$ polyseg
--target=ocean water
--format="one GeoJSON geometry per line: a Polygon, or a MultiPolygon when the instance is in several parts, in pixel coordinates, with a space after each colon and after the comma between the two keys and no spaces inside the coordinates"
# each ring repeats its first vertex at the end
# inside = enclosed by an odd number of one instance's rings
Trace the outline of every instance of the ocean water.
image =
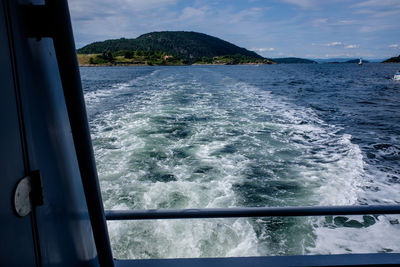
{"type": "MultiPolygon", "coordinates": [[[[372,63],[359,67],[355,64],[228,66],[140,67],[112,67],[80,68],[105,209],[204,208],[231,207],[265,207],[311,205],[341,205],[400,204],[400,82],[390,80],[400,65],[372,63]]],[[[400,252],[400,216],[338,216],[283,218],[258,218],[138,221],[134,222],[108,222],[114,257],[119,258],[231,257],[240,256],[355,253],[372,252],[400,252]]]]}

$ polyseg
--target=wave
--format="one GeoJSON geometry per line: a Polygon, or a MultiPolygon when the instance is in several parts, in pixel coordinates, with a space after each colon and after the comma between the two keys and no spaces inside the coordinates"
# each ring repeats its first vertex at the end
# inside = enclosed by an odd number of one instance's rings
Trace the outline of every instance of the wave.
{"type": "MultiPolygon", "coordinates": [[[[317,116],[312,109],[299,106],[284,97],[272,94],[267,89],[240,82],[228,75],[204,69],[172,69],[163,69],[127,82],[113,84],[99,92],[90,92],[85,95],[89,108],[101,106],[106,102],[109,108],[100,110],[90,123],[105,209],[200,208],[251,206],[341,205],[362,204],[366,182],[365,163],[360,148],[351,142],[351,136],[343,133],[340,127],[326,123],[317,116]]],[[[365,240],[369,238],[360,236],[361,228],[368,229],[367,234],[376,235],[393,220],[388,217],[328,217],[318,218],[267,218],[249,219],[173,220],[142,222],[109,222],[110,234],[115,256],[119,258],[155,258],[281,255],[355,251],[352,240],[365,240]]],[[[374,251],[382,249],[378,241],[364,248],[374,251]]]]}

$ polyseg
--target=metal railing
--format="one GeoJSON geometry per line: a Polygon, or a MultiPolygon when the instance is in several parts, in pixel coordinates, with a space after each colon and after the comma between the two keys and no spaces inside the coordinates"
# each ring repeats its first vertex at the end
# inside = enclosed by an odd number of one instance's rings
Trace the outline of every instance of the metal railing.
{"type": "Polygon", "coordinates": [[[322,206],[290,207],[263,207],[241,208],[221,208],[199,209],[161,209],[139,210],[106,210],[105,215],[107,220],[143,220],[166,219],[189,219],[212,218],[254,217],[282,217],[305,216],[317,216],[340,215],[364,215],[371,214],[375,215],[388,214],[400,214],[400,205],[365,205],[363,206],[322,206]]]}
{"type": "MultiPolygon", "coordinates": [[[[169,219],[193,219],[216,218],[253,217],[281,217],[304,216],[358,215],[363,215],[400,214],[400,205],[364,205],[362,206],[337,206],[269,207],[230,208],[190,209],[160,209],[138,210],[105,210],[105,216],[107,220],[146,220],[169,219]]],[[[143,267],[166,266],[193,266],[197,267],[201,266],[220,267],[267,266],[356,266],[400,266],[400,253],[368,253],[366,254],[311,255],[277,256],[246,257],[228,258],[204,258],[172,259],[125,260],[115,260],[115,266],[120,267],[125,267],[138,266],[143,267]]]]}

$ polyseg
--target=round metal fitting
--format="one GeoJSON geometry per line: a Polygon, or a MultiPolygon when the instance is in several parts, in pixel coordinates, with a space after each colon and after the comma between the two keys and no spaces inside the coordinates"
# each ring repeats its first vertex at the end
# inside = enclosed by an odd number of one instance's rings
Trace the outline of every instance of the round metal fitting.
{"type": "Polygon", "coordinates": [[[31,180],[29,176],[27,176],[20,180],[18,183],[14,193],[14,208],[18,216],[23,217],[29,214],[32,210],[32,203],[31,199],[30,194],[32,190],[32,185],[31,180]]]}

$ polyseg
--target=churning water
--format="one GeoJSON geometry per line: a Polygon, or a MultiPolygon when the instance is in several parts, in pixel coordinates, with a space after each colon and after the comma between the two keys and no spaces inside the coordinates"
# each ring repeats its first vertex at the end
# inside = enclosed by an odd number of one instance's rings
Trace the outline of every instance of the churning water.
{"type": "MultiPolygon", "coordinates": [[[[315,205],[400,204],[400,83],[390,80],[398,65],[369,64],[359,67],[355,64],[318,65],[146,67],[82,68],[81,71],[95,154],[105,209],[114,209],[252,207],[315,205]]],[[[220,257],[231,256],[352,253],[369,252],[400,252],[400,225],[398,216],[329,216],[325,217],[216,219],[199,220],[167,220],[108,223],[114,256],[118,258],[220,257]]]]}

